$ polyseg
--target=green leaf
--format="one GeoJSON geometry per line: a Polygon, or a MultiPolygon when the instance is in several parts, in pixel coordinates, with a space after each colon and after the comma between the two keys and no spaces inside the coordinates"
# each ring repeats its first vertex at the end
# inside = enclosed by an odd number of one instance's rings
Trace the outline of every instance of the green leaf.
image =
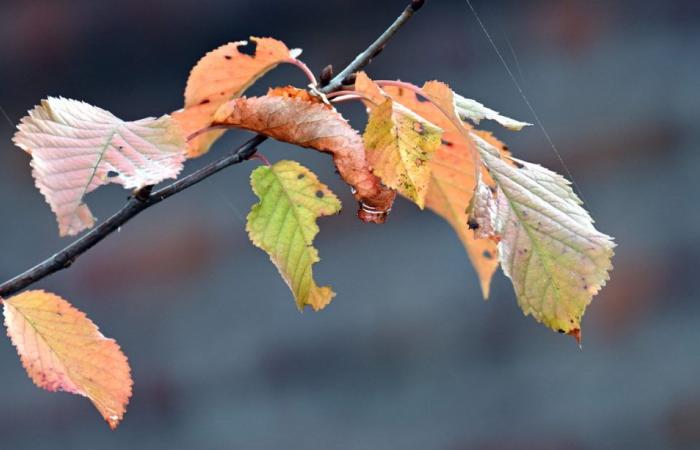
{"type": "Polygon", "coordinates": [[[312,246],[314,238],[320,230],[315,222],[317,218],[338,213],[341,208],[341,203],[328,187],[319,181],[315,174],[296,162],[283,160],[271,166],[260,166],[251,173],[251,185],[260,202],[253,206],[248,216],[246,229],[253,244],[267,252],[294,295],[297,305],[300,310],[309,305],[315,310],[320,310],[330,302],[335,295],[329,286],[317,286],[313,279],[312,265],[320,260],[316,249],[312,246]]]}
{"type": "Polygon", "coordinates": [[[554,330],[576,335],[580,332],[580,321],[587,305],[608,279],[614,245],[612,238],[596,230],[590,216],[581,206],[581,201],[572,190],[568,181],[559,175],[541,166],[514,159],[507,160],[498,150],[476,134],[471,133],[483,160],[497,186],[495,197],[495,208],[479,206],[489,205],[490,200],[482,197],[493,194],[484,189],[477,189],[479,199],[475,200],[474,214],[485,211],[484,216],[492,221],[499,242],[499,256],[504,273],[512,280],[519,303],[524,312],[554,330]]]}

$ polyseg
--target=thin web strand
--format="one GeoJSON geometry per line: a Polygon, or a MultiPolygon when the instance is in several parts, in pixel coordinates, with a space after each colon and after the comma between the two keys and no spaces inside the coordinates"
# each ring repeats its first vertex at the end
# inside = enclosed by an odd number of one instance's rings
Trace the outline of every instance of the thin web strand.
{"type": "Polygon", "coordinates": [[[564,160],[538,115],[515,76],[489,32],[472,4],[471,0],[465,0],[467,4],[485,35],[494,51],[497,55],[523,100],[533,116],[538,126],[541,130],[547,141],[557,157],[567,175],[584,203],[585,199],[581,190],[564,160]]]}

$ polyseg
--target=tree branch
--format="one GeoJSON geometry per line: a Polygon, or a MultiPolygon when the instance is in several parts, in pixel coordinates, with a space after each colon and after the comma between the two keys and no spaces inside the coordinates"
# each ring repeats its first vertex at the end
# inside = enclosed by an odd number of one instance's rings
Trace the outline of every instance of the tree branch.
{"type": "Polygon", "coordinates": [[[357,55],[355,59],[336,76],[322,90],[323,93],[328,93],[339,89],[350,76],[370,63],[372,59],[378,55],[383,49],[385,45],[399,29],[402,26],[407,22],[418,9],[423,6],[424,0],[413,0],[404,10],[391,26],[384,31],[365,51],[357,55]]]}
{"type": "MultiPolygon", "coordinates": [[[[0,297],[7,297],[56,272],[71,266],[77,258],[122,226],[139,213],[152,206],[194,185],[229,166],[239,163],[251,157],[256,152],[257,146],[266,140],[266,136],[256,135],[229,154],[190,174],[152,193],[153,186],[146,186],[134,192],[127,202],[120,210],[83,236],[44,261],[0,285],[0,297]]],[[[366,50],[361,53],[344,69],[320,90],[326,94],[340,89],[348,77],[371,62],[371,59],[379,53],[400,27],[404,25],[423,4],[425,0],[413,0],[393,23],[366,50]]]]}

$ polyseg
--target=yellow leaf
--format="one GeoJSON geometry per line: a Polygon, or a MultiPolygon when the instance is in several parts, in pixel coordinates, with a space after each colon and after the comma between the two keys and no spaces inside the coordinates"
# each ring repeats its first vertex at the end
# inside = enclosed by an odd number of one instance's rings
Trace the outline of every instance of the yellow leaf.
{"type": "Polygon", "coordinates": [[[426,119],[418,115],[406,107],[394,101],[380,90],[367,76],[363,71],[357,74],[355,90],[373,101],[366,102],[369,112],[368,122],[363,136],[368,160],[373,170],[387,186],[397,190],[403,195],[414,202],[423,209],[430,179],[430,167],[429,162],[440,145],[441,129],[426,119]]]}
{"type": "Polygon", "coordinates": [[[280,161],[271,166],[261,166],[254,170],[251,176],[251,185],[260,202],[253,206],[247,218],[247,230],[254,245],[266,251],[293,293],[297,305],[300,310],[309,305],[315,310],[323,309],[336,294],[327,286],[318,287],[313,279],[312,264],[319,261],[318,252],[313,246],[313,241],[319,229],[316,223],[317,218],[338,213],[341,208],[340,202],[327,186],[320,182],[314,173],[294,161],[280,161]]]}
{"type": "Polygon", "coordinates": [[[64,391],[88,397],[113,430],[122,419],[132,391],[132,382],[128,361],[115,341],[104,337],[96,326],[80,311],[58,296],[42,291],[28,291],[3,301],[5,321],[8,334],[16,348],[27,373],[36,385],[49,391],[64,391]]]}
{"type": "MultiPolygon", "coordinates": [[[[250,37],[257,44],[255,54],[251,56],[239,51],[239,47],[247,44],[246,40],[226,44],[208,53],[195,65],[189,76],[185,92],[185,102],[184,109],[175,112],[171,115],[179,122],[186,136],[210,125],[212,117],[220,105],[233,98],[239,97],[245,90],[266,73],[278,65],[293,59],[301,53],[299,49],[290,50],[282,42],[275,39],[250,37]]],[[[222,135],[223,131],[210,131],[189,141],[188,157],[193,158],[206,153],[215,140],[222,135]]]]}

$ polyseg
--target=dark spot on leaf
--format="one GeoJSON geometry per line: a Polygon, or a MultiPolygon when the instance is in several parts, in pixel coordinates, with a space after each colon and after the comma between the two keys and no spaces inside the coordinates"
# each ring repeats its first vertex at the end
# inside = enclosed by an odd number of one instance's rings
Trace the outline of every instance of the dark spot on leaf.
{"type": "Polygon", "coordinates": [[[470,217],[468,220],[467,224],[469,229],[471,230],[475,230],[479,229],[480,226],[476,220],[470,217]]]}
{"type": "Polygon", "coordinates": [[[230,55],[225,55],[225,57],[224,55],[225,59],[230,60],[232,59],[232,56],[230,55]]]}
{"type": "Polygon", "coordinates": [[[201,105],[210,103],[210,99],[206,99],[202,100],[199,104],[201,105]]]}
{"type": "Polygon", "coordinates": [[[301,180],[301,179],[305,178],[305,174],[299,174],[297,177],[297,179],[301,180]]]}
{"type": "Polygon", "coordinates": [[[107,173],[107,177],[110,178],[118,177],[119,175],[119,173],[115,171],[110,171],[107,173]]]}
{"type": "Polygon", "coordinates": [[[446,146],[451,147],[454,145],[453,143],[444,139],[442,139],[441,142],[441,144],[446,146]]]}
{"type": "Polygon", "coordinates": [[[482,256],[487,259],[493,259],[494,256],[493,255],[490,251],[486,250],[484,250],[482,256]]]}
{"type": "Polygon", "coordinates": [[[525,167],[522,163],[518,162],[519,161],[512,160],[512,162],[517,168],[521,169],[525,167]]]}
{"type": "Polygon", "coordinates": [[[424,135],[425,133],[425,129],[422,123],[418,122],[414,122],[413,127],[414,131],[418,133],[420,135],[424,135]]]}
{"type": "Polygon", "coordinates": [[[238,46],[237,48],[239,52],[245,54],[253,56],[256,52],[257,43],[254,41],[250,41],[246,44],[248,45],[238,46]]]}
{"type": "Polygon", "coordinates": [[[558,332],[563,334],[566,333],[565,330],[561,329],[559,329],[558,332]]]}
{"type": "Polygon", "coordinates": [[[323,191],[319,190],[315,192],[315,194],[317,198],[323,198],[324,196],[324,195],[323,191]]]}

